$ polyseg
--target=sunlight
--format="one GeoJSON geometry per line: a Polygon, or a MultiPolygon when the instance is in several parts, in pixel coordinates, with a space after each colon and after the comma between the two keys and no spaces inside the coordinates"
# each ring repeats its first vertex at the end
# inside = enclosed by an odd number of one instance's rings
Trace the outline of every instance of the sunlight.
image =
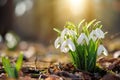
{"type": "Polygon", "coordinates": [[[70,5],[71,12],[74,12],[72,13],[76,15],[79,14],[81,11],[82,13],[85,7],[85,0],[68,0],[70,5]]]}

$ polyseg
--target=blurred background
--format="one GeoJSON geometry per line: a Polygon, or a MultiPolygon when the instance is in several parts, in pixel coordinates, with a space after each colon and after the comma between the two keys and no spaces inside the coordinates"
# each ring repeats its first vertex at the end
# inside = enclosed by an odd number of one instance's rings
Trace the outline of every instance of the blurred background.
{"type": "Polygon", "coordinates": [[[44,45],[49,45],[53,44],[55,39],[57,36],[56,32],[52,30],[54,29],[53,28],[63,29],[64,25],[66,22],[67,21],[71,21],[75,23],[75,24],[79,23],[82,19],[86,19],[88,22],[94,19],[100,20],[102,23],[104,27],[104,30],[109,32],[108,37],[109,40],[110,38],[110,37],[114,35],[118,38],[120,37],[119,33],[120,31],[120,0],[0,0],[0,34],[4,37],[5,34],[9,31],[13,31],[23,40],[27,41],[38,42],[44,45]]]}

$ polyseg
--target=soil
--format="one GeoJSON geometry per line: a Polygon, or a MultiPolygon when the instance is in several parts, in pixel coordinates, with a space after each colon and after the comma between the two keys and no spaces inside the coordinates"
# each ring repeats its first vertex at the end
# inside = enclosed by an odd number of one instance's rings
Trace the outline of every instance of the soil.
{"type": "MultiPolygon", "coordinates": [[[[41,45],[30,43],[32,44],[26,44],[26,47],[22,48],[24,47],[20,45],[19,46],[15,51],[9,51],[4,47],[1,48],[1,56],[3,52],[4,52],[8,53],[5,55],[8,56],[10,59],[12,64],[13,63],[16,61],[18,55],[15,53],[18,53],[20,50],[27,51],[29,52],[29,49],[33,51],[30,51],[31,52],[35,53],[33,54],[29,57],[29,58],[25,56],[24,55],[24,59],[23,63],[22,68],[19,72],[19,78],[16,80],[120,80],[120,58],[114,58],[110,56],[108,57],[104,57],[102,56],[98,58],[97,63],[97,65],[101,68],[98,68],[98,72],[91,73],[89,72],[84,71],[77,69],[70,63],[69,56],[67,54],[59,53],[59,50],[55,50],[53,46],[51,45],[47,47],[41,45]],[[12,55],[12,56],[10,55],[11,53],[12,55]]],[[[8,78],[7,74],[5,72],[1,62],[0,63],[0,80],[15,80],[17,79],[8,78]]]]}

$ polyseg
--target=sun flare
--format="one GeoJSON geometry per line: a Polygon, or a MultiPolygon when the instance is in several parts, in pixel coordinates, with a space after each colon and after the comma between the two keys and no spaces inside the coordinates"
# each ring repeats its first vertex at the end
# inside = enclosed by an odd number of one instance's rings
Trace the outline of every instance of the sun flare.
{"type": "Polygon", "coordinates": [[[68,0],[70,7],[70,8],[74,15],[75,13],[75,15],[79,14],[79,13],[84,11],[85,5],[85,0],[68,0]]]}

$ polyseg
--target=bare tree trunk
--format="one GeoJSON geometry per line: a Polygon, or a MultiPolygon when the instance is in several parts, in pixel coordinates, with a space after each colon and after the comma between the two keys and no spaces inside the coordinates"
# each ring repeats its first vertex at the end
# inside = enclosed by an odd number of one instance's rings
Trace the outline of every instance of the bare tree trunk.
{"type": "Polygon", "coordinates": [[[2,3],[4,4],[1,3],[5,1],[3,0],[1,0],[0,3],[0,33],[3,37],[7,31],[11,29],[13,21],[13,0],[6,0],[6,3],[2,3]]]}

